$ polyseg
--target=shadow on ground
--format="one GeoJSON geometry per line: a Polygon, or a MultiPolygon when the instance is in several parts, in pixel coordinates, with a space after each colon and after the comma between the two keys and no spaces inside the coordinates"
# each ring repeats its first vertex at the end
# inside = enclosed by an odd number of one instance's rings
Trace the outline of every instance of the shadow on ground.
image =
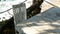
{"type": "Polygon", "coordinates": [[[46,22],[51,23],[56,22],[60,23],[60,8],[56,7],[51,7],[53,8],[50,8],[42,13],[39,14],[29,19],[28,18],[28,22],[34,22],[33,24],[37,25],[35,23],[41,23],[46,22]]]}
{"type": "Polygon", "coordinates": [[[39,25],[41,26],[41,25],[44,25],[44,23],[47,23],[45,25],[47,25],[47,24],[55,28],[53,29],[44,30],[44,32],[41,33],[38,33],[38,34],[59,34],[60,33],[60,8],[56,7],[49,8],[49,9],[40,14],[39,14],[31,18],[31,19],[28,19],[28,22],[27,23],[29,24],[27,26],[30,26],[31,27],[31,26],[39,26],[39,25]],[[29,22],[29,23],[28,22],[29,22]],[[41,24],[42,23],[42,24],[41,24]]]}

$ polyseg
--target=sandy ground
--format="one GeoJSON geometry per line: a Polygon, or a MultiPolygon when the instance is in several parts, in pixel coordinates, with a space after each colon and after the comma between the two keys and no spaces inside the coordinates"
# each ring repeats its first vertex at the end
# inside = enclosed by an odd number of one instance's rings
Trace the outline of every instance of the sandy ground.
{"type": "MultiPolygon", "coordinates": [[[[20,26],[22,26],[22,29],[24,33],[26,33],[26,34],[60,34],[60,8],[59,7],[60,7],[60,4],[59,3],[60,0],[51,0],[49,2],[50,2],[56,6],[53,6],[47,3],[46,3],[45,2],[42,4],[42,12],[41,13],[29,19],[26,22],[23,23],[17,24],[17,27],[20,28],[20,26]],[[56,7],[57,6],[57,7],[56,7]]],[[[47,0],[48,1],[48,0],[47,0]]]]}

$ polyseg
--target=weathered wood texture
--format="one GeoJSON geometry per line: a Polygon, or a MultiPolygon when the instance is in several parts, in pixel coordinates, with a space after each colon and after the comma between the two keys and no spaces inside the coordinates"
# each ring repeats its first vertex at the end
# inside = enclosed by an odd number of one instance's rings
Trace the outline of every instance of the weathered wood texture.
{"type": "Polygon", "coordinates": [[[27,17],[26,16],[26,8],[25,3],[20,3],[22,4],[14,5],[13,4],[13,8],[14,18],[15,29],[18,33],[19,31],[19,34],[23,34],[22,33],[21,27],[18,28],[16,25],[25,21],[27,17]]]}
{"type": "Polygon", "coordinates": [[[16,24],[23,22],[25,19],[26,21],[27,16],[26,18],[26,7],[24,3],[21,3],[23,4],[15,5],[13,6],[13,10],[14,16],[14,20],[16,24]]]}

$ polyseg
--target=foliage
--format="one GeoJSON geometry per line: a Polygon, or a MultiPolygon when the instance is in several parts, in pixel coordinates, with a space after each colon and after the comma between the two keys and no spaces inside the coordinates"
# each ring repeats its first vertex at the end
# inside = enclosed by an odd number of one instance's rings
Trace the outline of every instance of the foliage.
{"type": "Polygon", "coordinates": [[[8,20],[7,20],[0,22],[1,27],[0,28],[0,34],[15,34],[14,22],[14,21],[13,17],[11,18],[8,20]]]}

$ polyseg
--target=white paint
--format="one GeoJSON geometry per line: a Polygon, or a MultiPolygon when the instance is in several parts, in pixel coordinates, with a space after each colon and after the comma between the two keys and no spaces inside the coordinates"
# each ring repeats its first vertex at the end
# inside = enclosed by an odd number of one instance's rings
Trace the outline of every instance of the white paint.
{"type": "MultiPolygon", "coordinates": [[[[8,9],[12,8],[12,5],[21,3],[22,2],[26,0],[17,0],[15,1],[10,1],[6,2],[8,1],[0,2],[0,12],[6,11],[8,9]]],[[[13,12],[13,10],[10,10],[9,13],[12,14],[12,15],[9,15],[8,12],[3,13],[1,14],[0,15],[0,19],[1,17],[0,22],[1,21],[3,20],[2,16],[3,17],[5,17],[5,19],[9,19],[11,16],[12,18],[13,12]],[[7,15],[5,15],[5,14],[6,14],[7,15]],[[3,16],[3,15],[4,15],[4,16],[3,16]]],[[[26,4],[26,8],[30,7],[31,6],[32,2],[32,0],[29,0],[25,2],[26,4]],[[30,3],[31,1],[31,4],[30,3]]]]}
{"type": "MultiPolygon", "coordinates": [[[[26,0],[16,0],[14,1],[8,1],[0,2],[0,12],[6,11],[7,10],[13,7],[12,6],[12,5],[19,4],[23,2],[24,1],[26,0]]],[[[9,10],[9,13],[7,12],[0,14],[0,19],[1,17],[0,21],[5,20],[6,20],[10,19],[13,15],[13,10],[11,10],[13,9],[9,10]],[[9,15],[10,12],[11,15],[9,15]],[[5,17],[5,19],[2,18],[5,17]]]]}

